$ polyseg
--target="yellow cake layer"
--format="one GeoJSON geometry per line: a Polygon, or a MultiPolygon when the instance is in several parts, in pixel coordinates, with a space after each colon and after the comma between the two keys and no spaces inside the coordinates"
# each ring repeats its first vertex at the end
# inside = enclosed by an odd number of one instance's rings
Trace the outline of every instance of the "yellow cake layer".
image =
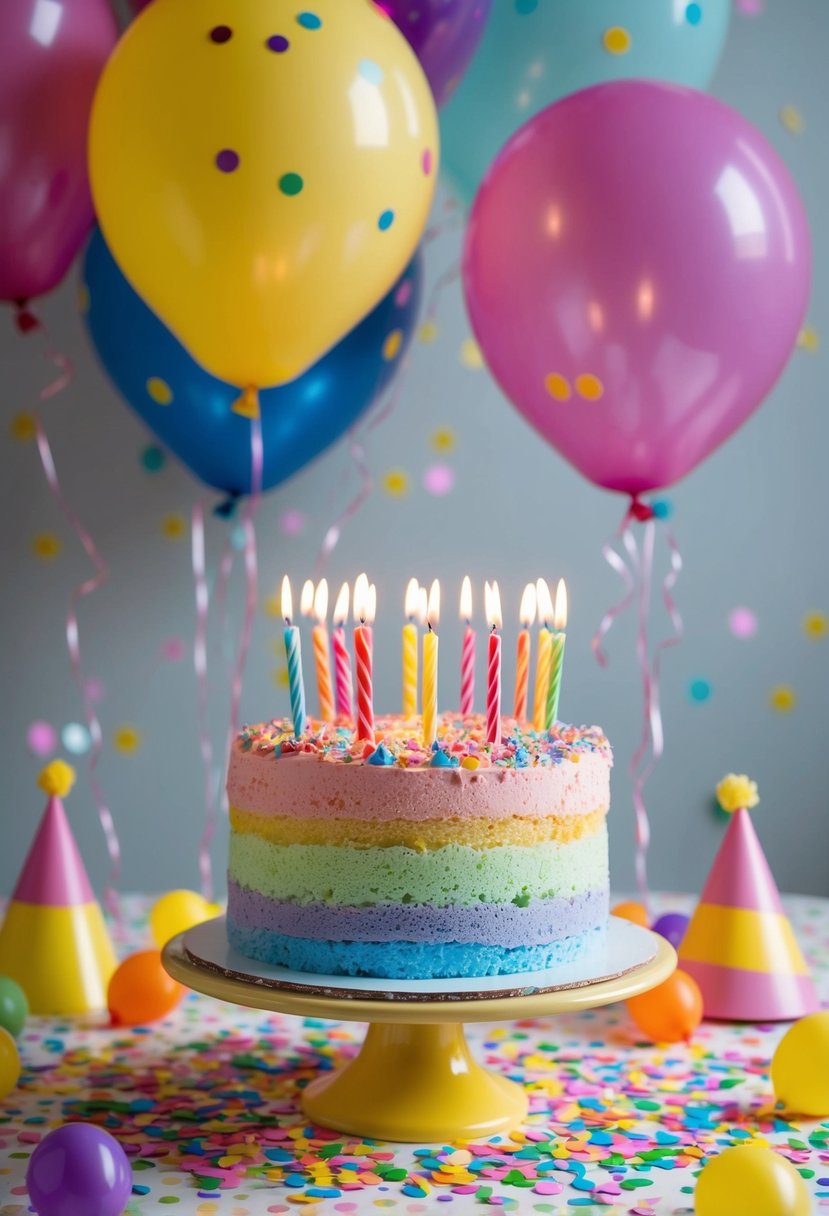
{"type": "Polygon", "coordinates": [[[607,812],[603,808],[585,815],[569,816],[480,818],[412,821],[398,820],[373,821],[341,819],[299,819],[287,816],[264,816],[230,807],[231,830],[239,833],[257,835],[271,843],[281,845],[340,845],[358,848],[379,848],[401,846],[424,852],[452,845],[465,845],[479,850],[513,845],[527,847],[552,841],[565,843],[588,837],[601,830],[607,812]]]}

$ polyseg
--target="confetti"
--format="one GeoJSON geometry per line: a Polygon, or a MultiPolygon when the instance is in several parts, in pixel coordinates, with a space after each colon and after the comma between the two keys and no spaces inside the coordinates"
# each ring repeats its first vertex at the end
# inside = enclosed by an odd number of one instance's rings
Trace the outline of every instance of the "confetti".
{"type": "Polygon", "coordinates": [[[781,713],[786,713],[790,712],[795,708],[796,702],[796,695],[793,689],[787,685],[780,685],[773,688],[769,696],[769,703],[771,708],[775,711],[781,713]]]}
{"type": "Polygon", "coordinates": [[[455,472],[451,467],[436,463],[425,470],[423,476],[423,486],[427,493],[437,497],[445,496],[453,490],[455,482],[455,472]]]}
{"type": "Polygon", "coordinates": [[[132,725],[125,724],[117,727],[113,735],[113,745],[116,751],[123,755],[129,755],[134,753],[140,748],[142,740],[140,732],[132,725]]]}
{"type": "Polygon", "coordinates": [[[424,344],[431,344],[437,339],[439,331],[437,323],[433,320],[425,320],[418,329],[417,336],[419,341],[424,344]]]}
{"type": "Polygon", "coordinates": [[[737,607],[730,612],[728,619],[728,627],[733,636],[740,639],[747,639],[754,636],[758,629],[758,620],[754,611],[746,607],[737,607]]]}
{"type": "Polygon", "coordinates": [[[181,539],[185,535],[187,527],[185,518],[180,514],[176,513],[166,515],[162,520],[161,525],[161,529],[166,539],[175,540],[181,539]]]}
{"type": "Polygon", "coordinates": [[[81,723],[69,723],[62,729],[61,738],[64,749],[74,755],[81,755],[86,753],[91,746],[91,740],[88,728],[81,723]]]}
{"type": "Polygon", "coordinates": [[[798,335],[797,342],[798,347],[812,353],[818,352],[820,346],[820,340],[818,332],[811,326],[804,326],[798,335]]]}
{"type": "Polygon", "coordinates": [[[22,412],[13,416],[9,428],[11,437],[18,442],[27,442],[33,440],[36,434],[36,423],[33,414],[22,412]]]}
{"type": "Polygon", "coordinates": [[[287,666],[283,665],[274,669],[272,673],[272,677],[274,684],[281,688],[289,688],[289,672],[287,666]]]}
{"type": "Polygon", "coordinates": [[[172,663],[176,663],[183,660],[187,652],[187,647],[183,638],[176,636],[165,639],[162,643],[161,648],[161,653],[164,660],[172,663]]]}
{"type": "Polygon", "coordinates": [[[48,722],[39,720],[32,723],[27,730],[26,739],[29,750],[38,757],[45,757],[49,755],[56,749],[58,740],[55,728],[48,722]]]}
{"type": "Polygon", "coordinates": [[[705,678],[697,677],[690,681],[688,687],[688,695],[691,702],[699,704],[709,701],[712,695],[713,689],[710,681],[705,678]]]}
{"type": "Polygon", "coordinates": [[[58,556],[62,548],[62,543],[59,537],[55,533],[49,532],[38,533],[33,539],[32,544],[32,550],[35,556],[42,560],[51,560],[58,556]]]}
{"type": "Polygon", "coordinates": [[[429,439],[429,445],[435,452],[442,453],[448,453],[454,450],[456,443],[456,436],[454,431],[450,428],[444,428],[438,429],[432,433],[429,439]]]}
{"type": "Polygon", "coordinates": [[[404,470],[398,469],[393,469],[386,472],[381,479],[381,486],[385,493],[392,497],[398,498],[406,495],[409,490],[410,481],[409,476],[404,470]]]}
{"type": "Polygon", "coordinates": [[[163,450],[155,444],[151,444],[143,449],[141,455],[141,465],[148,473],[155,473],[161,470],[166,463],[166,456],[163,450]]]}
{"type": "Polygon", "coordinates": [[[805,125],[803,117],[797,107],[791,104],[786,104],[781,108],[779,116],[782,124],[786,130],[793,134],[798,135],[803,132],[805,125]]]}
{"type": "Polygon", "coordinates": [[[825,613],[819,612],[810,612],[804,617],[803,624],[803,631],[806,636],[812,639],[816,640],[824,638],[829,630],[829,618],[825,613]]]}
{"type": "Polygon", "coordinates": [[[280,531],[286,536],[292,537],[300,535],[304,530],[306,526],[306,518],[303,512],[297,509],[289,509],[281,514],[279,520],[280,531]]]}
{"type": "Polygon", "coordinates": [[[476,341],[470,337],[465,340],[461,345],[459,356],[461,364],[466,368],[470,370],[481,370],[484,366],[484,361],[482,353],[476,341]]]}

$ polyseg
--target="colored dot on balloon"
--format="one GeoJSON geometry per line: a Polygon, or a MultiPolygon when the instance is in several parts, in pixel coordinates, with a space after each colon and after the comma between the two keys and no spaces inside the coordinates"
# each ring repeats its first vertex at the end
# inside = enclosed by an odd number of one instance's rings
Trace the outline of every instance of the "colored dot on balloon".
{"type": "Polygon", "coordinates": [[[289,49],[290,44],[288,39],[282,35],[273,35],[267,39],[267,44],[268,49],[276,53],[283,53],[289,49]]]}
{"type": "Polygon", "coordinates": [[[394,359],[399,352],[401,348],[403,336],[402,330],[396,329],[388,334],[383,344],[382,351],[382,356],[385,361],[390,361],[394,359]]]}
{"type": "Polygon", "coordinates": [[[688,694],[691,701],[699,704],[707,702],[711,698],[713,690],[711,682],[704,678],[696,678],[691,681],[688,687],[688,694]]]}
{"type": "Polygon", "coordinates": [[[297,22],[303,27],[309,30],[316,30],[322,27],[322,21],[319,16],[312,12],[308,11],[303,11],[297,17],[297,22]]]}
{"type": "Polygon", "coordinates": [[[358,66],[358,70],[361,77],[371,84],[378,85],[382,83],[384,77],[384,73],[382,67],[374,61],[369,59],[362,59],[358,66]]]}
{"type": "Polygon", "coordinates": [[[702,9],[700,3],[689,3],[686,7],[685,13],[686,21],[690,24],[696,26],[701,22],[702,16],[702,9]]]}
{"type": "Polygon", "coordinates": [[[423,173],[428,176],[431,172],[433,160],[431,149],[428,148],[423,150],[421,161],[423,173]]]}
{"type": "Polygon", "coordinates": [[[228,42],[232,36],[232,29],[226,25],[217,25],[211,29],[209,36],[211,41],[217,44],[222,44],[228,42]]]}
{"type": "Polygon", "coordinates": [[[156,445],[149,445],[142,451],[141,458],[142,467],[148,472],[153,473],[160,471],[164,466],[166,462],[166,457],[164,451],[156,445]]]}
{"type": "Polygon", "coordinates": [[[69,723],[62,730],[61,737],[64,748],[73,755],[81,755],[87,752],[92,744],[88,729],[80,723],[69,723]]]}
{"type": "Polygon", "coordinates": [[[290,196],[294,196],[298,194],[302,191],[304,184],[303,178],[298,173],[290,172],[283,175],[279,180],[279,187],[283,194],[290,196]]]}
{"type": "Polygon", "coordinates": [[[584,399],[592,401],[600,399],[604,392],[604,387],[600,379],[596,376],[590,373],[585,373],[578,375],[575,381],[575,387],[578,394],[584,399]]]}
{"type": "Polygon", "coordinates": [[[755,635],[758,628],[758,620],[756,614],[748,607],[737,607],[729,614],[728,621],[729,630],[734,637],[741,639],[746,639],[755,635]]]}
{"type": "Polygon", "coordinates": [[[423,475],[423,486],[427,493],[436,496],[443,496],[451,492],[455,483],[455,471],[448,465],[436,464],[427,468],[423,475]]]}
{"type": "Polygon", "coordinates": [[[62,547],[62,543],[60,539],[56,534],[49,532],[43,532],[36,535],[33,540],[32,547],[35,556],[43,560],[50,560],[56,557],[60,552],[62,547]]]}
{"type": "Polygon", "coordinates": [[[784,685],[773,688],[769,696],[769,703],[771,708],[775,711],[781,713],[787,713],[792,711],[795,707],[797,699],[794,690],[789,686],[784,685]]]}
{"type": "Polygon", "coordinates": [[[29,726],[26,737],[27,745],[30,751],[39,757],[45,757],[55,750],[57,743],[57,735],[53,727],[47,722],[40,720],[34,722],[29,726]]]}
{"type": "Polygon", "coordinates": [[[240,161],[239,155],[232,149],[223,149],[217,153],[215,160],[216,166],[221,172],[228,173],[235,171],[238,168],[240,161]]]}
{"type": "Polygon", "coordinates": [[[616,26],[607,29],[603,36],[603,43],[607,51],[613,54],[619,54],[626,53],[630,48],[632,39],[629,32],[622,27],[616,26]]]}
{"type": "Polygon", "coordinates": [[[21,412],[15,415],[12,420],[10,426],[10,432],[13,439],[19,442],[24,442],[32,440],[35,436],[36,432],[36,424],[33,414],[21,412]]]}
{"type": "Polygon", "coordinates": [[[545,388],[551,397],[558,401],[567,401],[571,395],[571,388],[568,379],[562,375],[557,373],[549,373],[545,378],[545,388]]]}
{"type": "Polygon", "coordinates": [[[113,735],[113,745],[118,752],[125,755],[132,754],[138,750],[141,745],[141,734],[134,726],[128,725],[122,725],[116,729],[113,735]]]}
{"type": "Polygon", "coordinates": [[[409,277],[400,284],[395,293],[394,302],[396,306],[402,308],[409,302],[412,292],[412,280],[409,277]]]}
{"type": "Polygon", "coordinates": [[[151,399],[160,405],[169,405],[173,400],[174,395],[169,385],[162,379],[158,377],[150,377],[146,382],[146,390],[151,399]]]}
{"type": "Polygon", "coordinates": [[[381,231],[386,231],[392,226],[395,217],[393,210],[387,209],[380,216],[378,220],[378,226],[381,231]]]}

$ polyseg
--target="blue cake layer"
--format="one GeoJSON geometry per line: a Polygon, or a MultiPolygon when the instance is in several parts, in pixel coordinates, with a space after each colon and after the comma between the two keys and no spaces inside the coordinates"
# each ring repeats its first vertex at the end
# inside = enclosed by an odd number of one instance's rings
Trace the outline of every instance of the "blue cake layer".
{"type": "Polygon", "coordinates": [[[297,938],[264,930],[241,927],[228,917],[227,932],[231,946],[245,956],[267,964],[283,966],[293,970],[331,975],[370,976],[401,979],[470,978],[549,969],[569,963],[600,944],[605,928],[595,928],[548,944],[507,948],[481,944],[389,942],[343,942],[297,938]]]}

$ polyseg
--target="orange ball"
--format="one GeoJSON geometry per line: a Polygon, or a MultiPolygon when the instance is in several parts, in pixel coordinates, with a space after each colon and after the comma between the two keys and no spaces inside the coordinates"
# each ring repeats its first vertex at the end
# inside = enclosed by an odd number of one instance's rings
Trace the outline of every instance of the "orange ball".
{"type": "Polygon", "coordinates": [[[703,1015],[703,1000],[698,984],[690,975],[681,970],[677,970],[664,982],[652,990],[627,1000],[627,1007],[635,1023],[644,1034],[655,1042],[671,1043],[689,1039],[701,1022],[703,1015]]]}
{"type": "Polygon", "coordinates": [[[646,908],[641,903],[633,901],[626,901],[616,905],[611,910],[611,914],[618,917],[639,925],[644,928],[648,928],[650,921],[646,908]]]}
{"type": "Polygon", "coordinates": [[[153,1022],[164,1017],[178,1006],[186,990],[168,975],[162,965],[160,952],[156,950],[147,950],[131,955],[122,962],[113,975],[108,988],[108,1008],[114,1024],[135,1026],[153,1022]]]}

